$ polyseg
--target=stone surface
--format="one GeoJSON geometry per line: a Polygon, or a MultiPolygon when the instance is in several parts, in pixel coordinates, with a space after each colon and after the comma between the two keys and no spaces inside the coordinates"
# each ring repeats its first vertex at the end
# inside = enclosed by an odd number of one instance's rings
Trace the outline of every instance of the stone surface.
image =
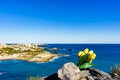
{"type": "Polygon", "coordinates": [[[64,66],[60,69],[58,71],[58,77],[63,80],[79,80],[80,78],[80,71],[78,67],[74,64],[71,62],[64,64],[64,66]]]}
{"type": "Polygon", "coordinates": [[[120,75],[115,73],[113,74],[111,74],[114,80],[120,80],[120,75]]]}
{"type": "Polygon", "coordinates": [[[94,80],[114,80],[111,78],[111,74],[110,76],[109,74],[104,72],[105,71],[101,71],[96,69],[90,68],[89,70],[92,76],[94,76],[94,80]]]}
{"type": "Polygon", "coordinates": [[[86,76],[87,80],[93,80],[95,79],[91,76],[87,76],[87,78],[86,76]]]}
{"type": "Polygon", "coordinates": [[[88,76],[89,75],[89,71],[87,70],[84,70],[80,71],[80,78],[84,78],[88,76]]]}

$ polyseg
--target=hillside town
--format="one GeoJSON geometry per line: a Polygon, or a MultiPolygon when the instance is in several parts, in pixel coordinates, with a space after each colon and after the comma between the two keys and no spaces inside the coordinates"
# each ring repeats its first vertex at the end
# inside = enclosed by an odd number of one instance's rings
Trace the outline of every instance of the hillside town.
{"type": "Polygon", "coordinates": [[[23,43],[21,44],[10,44],[12,45],[4,44],[0,44],[0,49],[5,48],[11,48],[15,50],[25,51],[29,50],[34,51],[36,51],[34,50],[38,48],[37,44],[31,44],[23,43]]]}

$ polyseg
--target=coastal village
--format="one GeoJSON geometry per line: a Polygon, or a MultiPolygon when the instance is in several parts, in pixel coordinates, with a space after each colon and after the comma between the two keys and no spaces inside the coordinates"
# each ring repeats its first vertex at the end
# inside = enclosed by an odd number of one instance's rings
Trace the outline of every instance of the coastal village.
{"type": "Polygon", "coordinates": [[[35,51],[36,48],[38,48],[37,44],[30,44],[25,43],[21,44],[14,44],[10,45],[4,44],[0,44],[0,49],[3,48],[13,48],[14,50],[27,51],[28,50],[35,51]]]}
{"type": "Polygon", "coordinates": [[[61,56],[58,54],[54,54],[50,52],[43,50],[45,49],[39,48],[37,44],[29,44],[25,43],[23,44],[0,44],[0,60],[13,59],[22,60],[26,60],[32,62],[47,62],[55,57],[61,56]]]}

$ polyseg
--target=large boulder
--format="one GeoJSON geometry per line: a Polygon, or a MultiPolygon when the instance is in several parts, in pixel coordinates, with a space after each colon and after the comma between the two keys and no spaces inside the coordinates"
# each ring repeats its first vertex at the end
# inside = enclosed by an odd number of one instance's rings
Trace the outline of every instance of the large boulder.
{"type": "Polygon", "coordinates": [[[69,63],[64,64],[62,68],[58,70],[57,74],[58,72],[58,77],[62,80],[81,80],[79,79],[85,77],[90,73],[87,71],[80,71],[78,67],[73,63],[71,62],[67,62],[69,63]],[[87,73],[87,74],[86,75],[86,73],[87,73]],[[83,74],[84,74],[84,75],[83,76],[83,74]]]}

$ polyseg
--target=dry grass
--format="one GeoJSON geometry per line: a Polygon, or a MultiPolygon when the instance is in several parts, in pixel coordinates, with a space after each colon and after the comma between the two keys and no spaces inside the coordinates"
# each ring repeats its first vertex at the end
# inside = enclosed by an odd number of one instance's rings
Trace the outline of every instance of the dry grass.
{"type": "Polygon", "coordinates": [[[120,75],[120,64],[118,65],[114,65],[116,66],[112,67],[112,71],[111,72],[112,74],[116,74],[120,75]]]}

